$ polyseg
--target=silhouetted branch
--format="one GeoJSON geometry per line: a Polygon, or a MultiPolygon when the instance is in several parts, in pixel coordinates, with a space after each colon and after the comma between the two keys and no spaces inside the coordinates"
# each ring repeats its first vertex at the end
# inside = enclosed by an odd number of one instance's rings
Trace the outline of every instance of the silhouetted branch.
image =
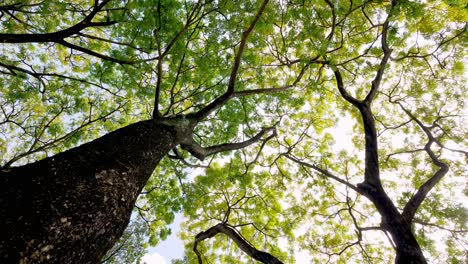
{"type": "Polygon", "coordinates": [[[405,206],[403,210],[402,215],[406,221],[411,222],[415,214],[419,207],[426,197],[430,191],[443,177],[448,172],[449,168],[447,164],[438,158],[435,154],[431,149],[432,144],[437,141],[428,127],[427,127],[408,110],[400,103],[398,103],[402,110],[421,128],[428,138],[428,141],[425,146],[424,149],[431,159],[433,164],[440,168],[423,184],[419,187],[416,193],[408,202],[405,206]]]}
{"type": "Polygon", "coordinates": [[[275,257],[268,253],[257,249],[254,247],[239,234],[237,230],[223,223],[219,223],[205,231],[201,232],[195,236],[195,240],[193,249],[197,256],[199,264],[202,264],[202,260],[201,255],[197,248],[198,243],[202,242],[202,241],[213,237],[219,233],[222,233],[226,235],[237,244],[237,245],[241,250],[254,259],[263,263],[268,264],[282,264],[282,262],[275,257]]]}
{"type": "Polygon", "coordinates": [[[96,0],[94,3],[94,7],[92,11],[80,22],[68,28],[54,32],[48,33],[12,34],[0,34],[0,43],[29,43],[52,42],[57,42],[73,35],[77,34],[84,29],[89,27],[108,26],[117,23],[113,21],[105,22],[91,22],[97,13],[101,11],[102,9],[110,0],[105,0],[100,3],[96,0]]]}
{"type": "Polygon", "coordinates": [[[197,143],[193,141],[189,143],[185,143],[181,144],[182,149],[186,150],[198,159],[203,160],[208,156],[218,153],[227,151],[240,149],[246,147],[259,141],[260,141],[263,135],[271,131],[273,131],[276,129],[273,127],[267,127],[269,128],[264,128],[253,137],[245,141],[236,143],[227,143],[214,146],[206,147],[202,147],[197,143]]]}
{"type": "Polygon", "coordinates": [[[360,190],[354,185],[345,180],[344,180],[327,170],[313,164],[308,163],[298,159],[298,158],[294,157],[289,154],[284,154],[283,156],[298,164],[312,169],[320,173],[324,176],[328,178],[332,179],[350,188],[358,193],[362,194],[361,190],[360,190]]]}
{"type": "MultiPolygon", "coordinates": [[[[383,55],[378,69],[375,77],[371,85],[371,89],[364,100],[365,103],[370,104],[376,96],[380,86],[384,72],[386,66],[393,50],[389,48],[387,42],[388,29],[390,28],[389,23],[389,19],[391,15],[390,12],[382,26],[381,43],[384,57],[383,55]]],[[[392,1],[392,8],[396,5],[396,1],[392,1]]]]}

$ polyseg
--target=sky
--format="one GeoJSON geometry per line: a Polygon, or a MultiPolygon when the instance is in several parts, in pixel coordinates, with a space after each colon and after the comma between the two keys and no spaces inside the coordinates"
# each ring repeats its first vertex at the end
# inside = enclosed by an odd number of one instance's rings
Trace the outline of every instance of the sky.
{"type": "Polygon", "coordinates": [[[149,253],[144,256],[141,263],[146,264],[168,264],[170,263],[167,259],[156,252],[152,253],[149,253]]]}
{"type": "Polygon", "coordinates": [[[147,254],[142,258],[142,263],[151,264],[167,264],[171,263],[171,260],[174,259],[182,258],[184,254],[184,246],[182,242],[178,237],[177,234],[180,230],[180,225],[183,220],[183,217],[181,213],[175,215],[174,221],[171,225],[172,234],[165,240],[159,243],[156,247],[152,247],[148,249],[147,254]]]}

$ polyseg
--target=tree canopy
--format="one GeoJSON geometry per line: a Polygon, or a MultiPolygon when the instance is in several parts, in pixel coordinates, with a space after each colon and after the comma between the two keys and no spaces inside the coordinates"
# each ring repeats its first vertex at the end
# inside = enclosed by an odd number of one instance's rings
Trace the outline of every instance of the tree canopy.
{"type": "MultiPolygon", "coordinates": [[[[185,219],[180,236],[187,246],[183,263],[226,263],[249,262],[252,258],[265,263],[293,263],[299,254],[314,263],[426,263],[466,263],[467,250],[466,115],[466,54],[468,10],[466,1],[446,0],[415,1],[397,0],[388,1],[214,0],[97,0],[91,1],[7,0],[0,4],[0,154],[2,172],[57,154],[143,120],[154,120],[190,133],[189,139],[184,134],[159,163],[136,201],[131,226],[135,237],[125,234],[121,241],[138,241],[129,249],[131,262],[141,257],[141,245],[155,245],[171,233],[169,226],[176,213],[183,212],[185,219]]],[[[123,257],[110,252],[104,259],[119,262],[123,257]]]]}

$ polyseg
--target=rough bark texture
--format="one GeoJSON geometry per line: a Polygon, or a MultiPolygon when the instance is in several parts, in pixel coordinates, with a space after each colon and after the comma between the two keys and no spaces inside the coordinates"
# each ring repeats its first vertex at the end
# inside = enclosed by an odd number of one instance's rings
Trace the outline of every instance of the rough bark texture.
{"type": "Polygon", "coordinates": [[[137,123],[117,130],[89,143],[28,165],[0,171],[0,263],[98,263],[102,257],[120,237],[128,223],[136,198],[159,162],[177,143],[177,134],[173,127],[149,120],[137,123]]]}

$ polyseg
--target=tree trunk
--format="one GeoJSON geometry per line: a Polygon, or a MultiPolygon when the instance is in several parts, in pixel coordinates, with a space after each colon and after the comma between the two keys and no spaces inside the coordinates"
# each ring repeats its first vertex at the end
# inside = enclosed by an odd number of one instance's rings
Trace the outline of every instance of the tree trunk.
{"type": "Polygon", "coordinates": [[[383,229],[388,231],[391,235],[396,248],[396,253],[395,264],[426,264],[427,262],[415,237],[411,228],[411,223],[405,220],[405,219],[395,206],[384,190],[381,185],[375,187],[365,183],[358,184],[359,192],[364,195],[372,201],[382,218],[382,222],[381,225],[383,229]]]}
{"type": "Polygon", "coordinates": [[[396,253],[395,264],[426,264],[427,262],[415,237],[411,228],[411,224],[404,220],[402,216],[382,189],[380,191],[380,195],[374,193],[373,201],[382,217],[382,227],[390,233],[396,248],[396,253]]]}
{"type": "Polygon", "coordinates": [[[136,198],[159,162],[177,143],[176,130],[172,127],[149,120],[133,124],[110,133],[89,143],[28,165],[0,170],[0,263],[98,263],[106,252],[117,242],[128,223],[136,198]]]}
{"type": "Polygon", "coordinates": [[[394,221],[399,223],[393,223],[391,227],[390,224],[387,228],[392,236],[394,242],[396,246],[396,253],[395,264],[426,264],[427,262],[417,241],[411,229],[410,224],[406,223],[400,223],[403,221],[394,221]]]}
{"type": "Polygon", "coordinates": [[[370,101],[363,103],[355,103],[360,111],[362,117],[365,134],[365,140],[366,144],[365,153],[365,178],[364,182],[357,185],[360,192],[372,201],[382,218],[382,225],[384,229],[388,230],[392,237],[396,247],[396,253],[395,264],[423,264],[427,263],[420,247],[411,229],[410,223],[405,220],[383,188],[381,183],[379,162],[377,133],[375,125],[375,121],[370,106],[370,101]]]}

